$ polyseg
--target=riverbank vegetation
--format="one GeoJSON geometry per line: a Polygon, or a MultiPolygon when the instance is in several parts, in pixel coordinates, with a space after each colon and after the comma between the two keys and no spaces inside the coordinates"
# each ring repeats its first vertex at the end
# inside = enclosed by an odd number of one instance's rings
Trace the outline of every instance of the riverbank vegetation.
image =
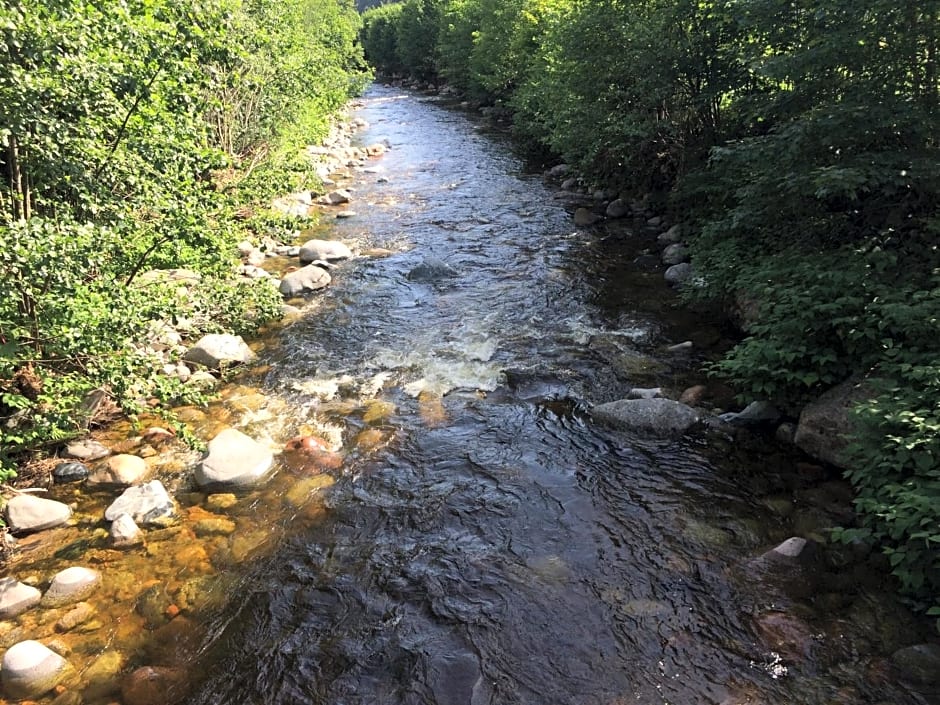
{"type": "Polygon", "coordinates": [[[744,3],[727,0],[408,0],[366,10],[362,35],[367,57],[380,71],[448,83],[471,98],[511,114],[515,132],[525,142],[575,166],[590,184],[617,187],[626,197],[646,197],[682,222],[698,279],[687,295],[746,305],[751,314],[742,342],[715,368],[748,397],[771,399],[793,413],[831,386],[853,379],[864,380],[871,392],[858,407],[848,477],[857,491],[858,525],[838,534],[847,540],[863,538],[882,546],[903,589],[920,607],[940,613],[940,257],[940,74],[940,0],[904,4],[882,0],[760,0],[744,3]]]}
{"type": "Polygon", "coordinates": [[[0,277],[6,290],[0,300],[0,479],[8,479],[23,451],[62,441],[88,425],[103,399],[126,412],[200,398],[200,390],[154,368],[152,348],[160,338],[160,321],[171,321],[192,335],[220,331],[249,332],[280,313],[280,297],[270,283],[235,279],[238,241],[257,238],[286,226],[262,206],[277,192],[297,186],[311,176],[299,149],[326,135],[330,116],[364,86],[367,75],[356,39],[361,24],[351,0],[197,0],[101,0],[92,4],[70,0],[20,0],[0,3],[0,233],[0,277]],[[141,276],[154,269],[184,268],[200,274],[200,284],[182,298],[176,286],[141,276]]]}

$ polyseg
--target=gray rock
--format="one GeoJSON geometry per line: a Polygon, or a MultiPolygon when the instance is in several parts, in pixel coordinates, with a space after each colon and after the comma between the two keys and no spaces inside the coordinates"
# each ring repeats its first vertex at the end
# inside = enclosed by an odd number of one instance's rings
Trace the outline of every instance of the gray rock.
{"type": "Polygon", "coordinates": [[[578,187],[578,179],[573,177],[569,177],[562,182],[560,188],[567,191],[574,190],[578,187]]]}
{"type": "Polygon", "coordinates": [[[111,451],[100,442],[88,439],[73,441],[67,445],[63,454],[66,457],[87,461],[93,461],[108,456],[111,451]]]}
{"type": "Polygon", "coordinates": [[[647,224],[654,227],[659,226],[663,223],[662,217],[658,216],[654,216],[647,219],[647,224]]]}
{"type": "Polygon", "coordinates": [[[687,247],[681,243],[675,243],[667,246],[663,252],[661,257],[664,264],[669,265],[676,265],[685,262],[688,258],[689,253],[687,247]]]}
{"type": "Polygon", "coordinates": [[[722,420],[735,426],[743,427],[746,426],[755,426],[775,424],[782,416],[781,412],[772,404],[766,401],[753,401],[740,412],[734,412],[726,413],[721,415],[722,420]]]}
{"type": "Polygon", "coordinates": [[[256,484],[267,476],[273,464],[273,454],[269,449],[239,431],[230,428],[222,431],[209,443],[207,456],[197,468],[195,475],[196,482],[201,486],[227,486],[234,487],[256,484]]]}
{"type": "Polygon", "coordinates": [[[183,358],[187,362],[201,365],[210,369],[219,369],[224,366],[250,362],[255,358],[255,354],[240,336],[225,334],[209,334],[204,336],[191,348],[187,351],[183,358]]]}
{"type": "Polygon", "coordinates": [[[138,545],[143,542],[143,536],[142,532],[130,515],[125,513],[118,516],[113,520],[109,533],[112,546],[120,548],[128,547],[138,545]]]}
{"type": "Polygon", "coordinates": [[[922,684],[940,684],[940,645],[933,643],[924,643],[906,647],[894,652],[891,656],[891,660],[905,678],[922,684]]]}
{"type": "Polygon", "coordinates": [[[664,245],[679,243],[681,239],[682,228],[679,224],[673,226],[666,231],[657,236],[657,241],[664,245]]]}
{"type": "Polygon", "coordinates": [[[358,214],[354,211],[350,210],[344,210],[336,213],[335,218],[340,219],[347,219],[355,217],[358,214]]]}
{"type": "Polygon", "coordinates": [[[72,511],[67,505],[53,500],[41,498],[28,494],[20,494],[9,500],[6,506],[7,524],[13,532],[34,532],[55,527],[65,523],[71,518],[72,511]]]}
{"type": "Polygon", "coordinates": [[[784,422],[779,425],[775,433],[775,437],[778,442],[786,444],[793,444],[794,442],[797,425],[790,422],[784,422]]]}
{"type": "Polygon", "coordinates": [[[576,210],[574,214],[574,225],[581,227],[590,227],[604,218],[589,209],[581,207],[576,210]]]}
{"type": "Polygon", "coordinates": [[[164,527],[175,523],[177,517],[175,504],[160,481],[154,480],[145,484],[127,488],[105,511],[105,520],[114,521],[124,514],[129,515],[138,525],[164,527]]]}
{"type": "Polygon", "coordinates": [[[596,420],[608,423],[613,426],[660,436],[678,436],[684,433],[701,419],[699,412],[681,403],[666,399],[638,399],[634,400],[620,400],[596,406],[589,412],[596,420]]]}
{"type": "Polygon", "coordinates": [[[570,173],[571,167],[567,164],[562,163],[555,166],[548,170],[547,176],[552,179],[562,179],[570,173]]]}
{"type": "Polygon", "coordinates": [[[810,456],[844,469],[847,468],[847,460],[843,455],[852,426],[851,410],[855,405],[871,396],[871,390],[866,384],[860,384],[855,380],[849,380],[831,389],[820,396],[818,400],[806,406],[801,413],[794,440],[795,444],[810,456]]]}
{"type": "Polygon", "coordinates": [[[238,273],[242,276],[251,279],[264,279],[271,278],[271,274],[260,267],[255,265],[246,264],[238,268],[238,273]]]}
{"type": "Polygon", "coordinates": [[[83,463],[75,461],[59,463],[53,470],[53,478],[56,484],[62,484],[82,481],[87,478],[90,473],[90,469],[83,463]]]}
{"type": "Polygon", "coordinates": [[[0,619],[10,619],[26,611],[39,603],[41,599],[41,592],[36,588],[22,583],[11,577],[0,578],[0,619]]]}
{"type": "Polygon", "coordinates": [[[616,219],[625,217],[632,212],[629,205],[621,199],[619,198],[609,203],[606,209],[606,216],[609,218],[616,219]]]}
{"type": "Polygon", "coordinates": [[[661,387],[657,387],[655,388],[634,388],[629,391],[626,398],[631,400],[638,399],[647,399],[660,398],[663,396],[661,387]]]}
{"type": "Polygon", "coordinates": [[[308,215],[312,201],[311,195],[309,191],[303,191],[274,199],[271,204],[272,210],[284,215],[298,217],[302,217],[308,215]]]}
{"type": "Polygon", "coordinates": [[[454,268],[442,260],[435,258],[428,258],[408,272],[407,277],[410,281],[425,282],[432,282],[451,277],[456,276],[457,272],[454,268]]]}
{"type": "Polygon", "coordinates": [[[293,298],[306,293],[324,289],[331,283],[331,276],[325,269],[311,264],[288,274],[282,279],[279,288],[280,293],[287,298],[293,298]]]}
{"type": "Polygon", "coordinates": [[[135,484],[143,480],[150,470],[145,460],[137,456],[126,454],[119,454],[108,458],[95,468],[88,478],[89,484],[105,484],[126,486],[135,484]]]}
{"type": "Polygon", "coordinates": [[[30,640],[17,643],[8,650],[3,657],[0,675],[6,695],[16,699],[38,698],[54,688],[68,673],[70,669],[66,660],[39,642],[30,640]]]}
{"type": "Polygon", "coordinates": [[[217,385],[218,381],[211,373],[206,370],[197,370],[190,375],[186,381],[187,386],[191,386],[201,390],[210,389],[217,385]]]}
{"type": "Polygon", "coordinates": [[[349,191],[344,189],[337,189],[319,198],[317,202],[327,205],[339,205],[347,203],[351,201],[351,195],[349,191]]]}
{"type": "Polygon", "coordinates": [[[305,264],[317,260],[334,261],[348,259],[352,258],[353,254],[349,247],[340,241],[332,240],[312,239],[307,241],[301,246],[298,254],[301,262],[305,264]]]}
{"type": "Polygon", "coordinates": [[[42,598],[42,606],[47,607],[59,607],[84,600],[91,595],[101,582],[101,574],[94,570],[79,566],[74,566],[63,570],[55,575],[48,589],[42,598]]]}
{"type": "Polygon", "coordinates": [[[680,286],[692,278],[692,266],[688,263],[680,263],[671,266],[665,271],[664,276],[667,283],[672,286],[680,286]]]}

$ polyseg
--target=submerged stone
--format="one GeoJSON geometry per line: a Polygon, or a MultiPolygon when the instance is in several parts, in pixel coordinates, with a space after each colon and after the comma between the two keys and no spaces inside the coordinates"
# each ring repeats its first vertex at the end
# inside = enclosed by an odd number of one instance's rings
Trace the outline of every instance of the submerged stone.
{"type": "Polygon", "coordinates": [[[94,570],[79,566],[74,566],[61,571],[55,575],[48,589],[41,600],[44,607],[58,607],[83,600],[93,593],[95,589],[99,584],[101,579],[100,573],[94,570]]]}
{"type": "Polygon", "coordinates": [[[219,433],[209,444],[207,456],[197,468],[195,476],[196,482],[201,486],[243,486],[255,484],[267,476],[273,464],[273,454],[269,449],[237,430],[229,428],[219,433]]]}
{"type": "Polygon", "coordinates": [[[699,412],[685,405],[672,400],[655,398],[653,399],[633,399],[621,400],[596,406],[589,412],[593,418],[616,427],[662,436],[679,436],[701,420],[699,412]]]}
{"type": "Polygon", "coordinates": [[[135,523],[147,526],[168,526],[176,521],[176,511],[175,504],[160,481],[154,480],[143,485],[128,488],[105,510],[105,520],[114,521],[124,514],[129,515],[135,523]]]}
{"type": "Polygon", "coordinates": [[[37,641],[27,640],[13,645],[4,655],[0,669],[0,677],[6,694],[17,699],[38,698],[56,687],[67,674],[69,669],[68,661],[37,641]]]}

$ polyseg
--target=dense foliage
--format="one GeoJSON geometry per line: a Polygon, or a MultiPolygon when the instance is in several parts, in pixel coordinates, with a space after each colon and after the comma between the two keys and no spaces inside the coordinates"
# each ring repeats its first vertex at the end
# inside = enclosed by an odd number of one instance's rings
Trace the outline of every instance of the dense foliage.
{"type": "Polygon", "coordinates": [[[625,195],[652,196],[684,223],[700,285],[689,295],[743,302],[752,314],[745,339],[717,368],[749,396],[773,399],[792,410],[823,390],[852,377],[866,378],[871,397],[859,407],[850,479],[857,490],[860,525],[842,536],[867,535],[883,546],[905,590],[924,605],[940,603],[940,335],[940,215],[940,0],[901,3],[876,0],[579,0],[410,0],[364,13],[366,55],[381,71],[427,77],[430,64],[443,79],[475,98],[512,109],[516,132],[574,165],[592,183],[618,186],[625,195]],[[405,28],[420,18],[437,18],[437,26],[425,30],[419,47],[405,28]],[[413,57],[433,36],[435,43],[420,63],[413,57]]]}
{"type": "Polygon", "coordinates": [[[160,320],[185,321],[191,336],[214,330],[250,331],[279,312],[279,298],[269,283],[232,282],[238,240],[267,233],[270,219],[234,220],[233,214],[253,202],[269,202],[272,189],[303,176],[290,171],[300,146],[323,135],[330,114],[362,86],[365,74],[356,42],[360,23],[350,0],[95,0],[0,0],[0,261],[0,276],[7,290],[0,303],[0,479],[6,478],[21,451],[58,441],[81,429],[91,411],[81,402],[91,390],[104,389],[124,410],[135,411],[148,399],[165,404],[199,397],[199,392],[157,371],[151,344],[160,320]],[[176,285],[141,279],[147,269],[187,268],[201,275],[201,282],[182,298],[176,285]]]}

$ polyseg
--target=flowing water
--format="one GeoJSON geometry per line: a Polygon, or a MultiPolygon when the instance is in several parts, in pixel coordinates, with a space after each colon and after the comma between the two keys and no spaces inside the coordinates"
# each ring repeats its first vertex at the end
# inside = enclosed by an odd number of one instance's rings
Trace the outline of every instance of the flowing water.
{"type": "Polygon", "coordinates": [[[393,149],[357,176],[353,217],[316,230],[358,245],[367,255],[339,265],[328,292],[307,303],[298,320],[266,337],[261,362],[210,411],[184,410],[183,416],[206,436],[225,423],[278,445],[295,434],[316,433],[344,452],[343,466],[327,472],[282,462],[270,484],[226,501],[191,492],[191,456],[161,468],[181,505],[182,526],[150,533],[145,550],[120,553],[103,547],[100,511],[112,497],[75,494],[80,520],[55,556],[26,559],[18,574],[48,575],[67,560],[84,560],[104,572],[103,591],[90,600],[100,618],[62,635],[43,612],[0,630],[7,644],[35,630],[56,640],[81,670],[86,704],[118,701],[121,675],[147,664],[175,669],[169,680],[185,677],[193,705],[406,704],[467,705],[745,705],[916,704],[930,700],[901,683],[885,657],[918,639],[919,625],[893,602],[877,574],[845,552],[829,551],[809,572],[769,567],[755,559],[791,534],[824,538],[824,529],[847,511],[845,486],[773,445],[712,436],[659,441],[598,427],[584,412],[589,405],[622,397],[633,386],[662,386],[676,394],[696,378],[699,351],[721,345],[721,330],[702,313],[688,311],[663,284],[661,273],[634,262],[655,235],[642,220],[580,231],[539,177],[527,174],[505,139],[431,98],[376,85],[358,111],[372,125],[358,137],[364,145],[386,139],[393,149]],[[665,348],[688,338],[695,343],[692,356],[665,348]]]}
{"type": "MultiPolygon", "coordinates": [[[[631,386],[655,383],[681,390],[692,364],[662,350],[685,337],[715,342],[717,329],[680,307],[656,274],[633,265],[629,229],[579,232],[539,178],[527,174],[504,140],[480,129],[463,113],[391,87],[373,87],[358,113],[370,123],[362,144],[384,139],[394,148],[358,182],[354,205],[359,215],[334,227],[332,236],[390,250],[389,256],[357,259],[334,272],[334,285],[312,313],[282,332],[269,354],[265,389],[282,399],[295,421],[353,437],[369,427],[386,433],[381,451],[351,454],[316,521],[288,522],[276,547],[249,567],[228,608],[215,619],[210,649],[202,656],[206,677],[193,703],[653,704],[923,702],[898,684],[879,656],[895,646],[893,634],[877,632],[886,599],[857,582],[794,597],[783,578],[758,574],[753,559],[793,532],[790,521],[767,509],[773,491],[794,497],[785,475],[794,461],[769,449],[735,452],[696,440],[654,441],[600,428],[585,418],[584,405],[622,397],[631,386]],[[776,625],[783,629],[782,650],[767,645],[776,625]]],[[[827,523],[823,510],[800,499],[817,522],[827,523]]]]}

